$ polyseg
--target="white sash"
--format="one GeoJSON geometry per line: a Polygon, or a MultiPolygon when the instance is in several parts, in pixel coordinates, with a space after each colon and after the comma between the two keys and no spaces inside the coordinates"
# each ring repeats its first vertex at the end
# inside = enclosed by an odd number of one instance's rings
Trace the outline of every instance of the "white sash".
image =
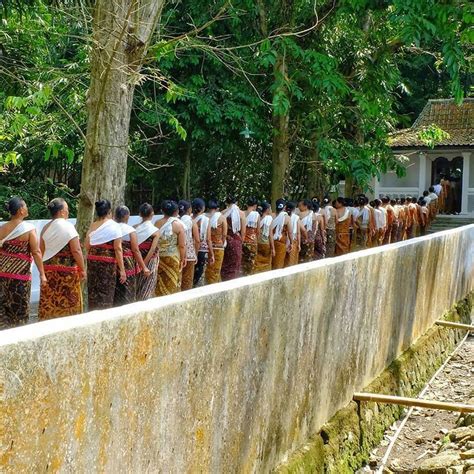
{"type": "Polygon", "coordinates": [[[184,226],[184,224],[176,217],[170,217],[166,223],[160,228],[160,231],[161,235],[166,236],[171,236],[173,233],[172,224],[175,222],[179,222],[180,224],[184,226]]]}
{"type": "Polygon", "coordinates": [[[302,225],[309,231],[313,229],[313,215],[314,215],[313,211],[309,211],[309,212],[305,217],[301,219],[302,225]]]}
{"type": "Polygon", "coordinates": [[[271,224],[273,219],[271,215],[267,215],[262,219],[260,223],[260,227],[262,230],[262,235],[266,238],[268,238],[270,233],[271,224]]]}
{"type": "Polygon", "coordinates": [[[293,238],[294,240],[297,238],[298,230],[298,226],[299,216],[295,214],[292,214],[291,217],[291,225],[293,238]]]}
{"type": "Polygon", "coordinates": [[[259,216],[259,213],[256,211],[252,211],[247,215],[246,220],[246,226],[252,228],[257,228],[259,216]]]}
{"type": "Polygon", "coordinates": [[[187,242],[192,240],[192,235],[193,221],[190,215],[183,215],[180,220],[184,227],[185,229],[187,242]]]}
{"type": "Polygon", "coordinates": [[[224,217],[226,217],[226,218],[230,216],[232,224],[232,229],[233,233],[235,233],[240,232],[241,228],[240,211],[237,205],[236,204],[232,204],[230,208],[226,209],[223,213],[224,217]]]}
{"type": "Polygon", "coordinates": [[[211,228],[216,229],[217,229],[218,225],[218,221],[222,214],[220,213],[222,212],[216,212],[211,216],[210,221],[211,228]]]}
{"type": "Polygon", "coordinates": [[[97,229],[89,234],[89,238],[91,246],[99,245],[121,238],[122,238],[122,230],[119,224],[111,219],[109,219],[97,229]]]}
{"type": "Polygon", "coordinates": [[[202,214],[200,214],[200,215],[196,217],[195,222],[199,225],[200,237],[201,242],[203,242],[207,240],[207,233],[210,220],[206,215],[202,214]]]}
{"type": "Polygon", "coordinates": [[[273,220],[272,225],[271,223],[271,228],[275,230],[274,235],[274,240],[278,240],[281,238],[286,218],[288,215],[285,211],[281,211],[273,220]]]}
{"type": "Polygon", "coordinates": [[[338,222],[342,222],[346,220],[350,215],[350,213],[349,209],[346,208],[344,214],[340,217],[338,217],[338,222]]]}
{"type": "Polygon", "coordinates": [[[122,237],[123,241],[127,241],[127,242],[131,240],[130,234],[136,232],[136,229],[133,227],[127,224],[123,223],[119,223],[122,233],[122,237]]]}
{"type": "Polygon", "coordinates": [[[3,246],[4,242],[15,239],[18,237],[22,236],[22,235],[35,229],[35,227],[33,224],[23,221],[22,221],[19,225],[12,230],[3,240],[0,240],[0,248],[3,246]]]}
{"type": "Polygon", "coordinates": [[[152,222],[148,220],[141,223],[136,226],[135,228],[137,235],[138,246],[139,245],[146,241],[146,240],[157,232],[158,232],[158,228],[152,224],[152,222]]]}
{"type": "Polygon", "coordinates": [[[46,261],[55,256],[59,252],[73,239],[78,237],[79,235],[73,224],[62,218],[53,219],[45,231],[42,236],[45,246],[45,251],[41,260],[46,261]]]}

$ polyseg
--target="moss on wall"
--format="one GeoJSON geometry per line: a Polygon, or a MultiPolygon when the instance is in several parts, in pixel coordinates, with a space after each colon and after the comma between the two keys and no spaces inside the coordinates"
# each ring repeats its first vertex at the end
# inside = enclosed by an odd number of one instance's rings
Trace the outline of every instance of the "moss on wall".
{"type": "MultiPolygon", "coordinates": [[[[338,411],[331,419],[309,443],[293,454],[287,462],[276,469],[279,474],[296,473],[353,473],[368,460],[370,451],[379,444],[386,429],[399,419],[402,413],[402,407],[392,405],[369,402],[351,402],[346,407],[338,411]]],[[[430,329],[399,357],[378,377],[363,390],[369,392],[405,396],[416,396],[464,336],[466,332],[435,326],[430,329]]],[[[474,291],[444,314],[442,318],[449,321],[469,323],[474,300],[474,291]]]]}

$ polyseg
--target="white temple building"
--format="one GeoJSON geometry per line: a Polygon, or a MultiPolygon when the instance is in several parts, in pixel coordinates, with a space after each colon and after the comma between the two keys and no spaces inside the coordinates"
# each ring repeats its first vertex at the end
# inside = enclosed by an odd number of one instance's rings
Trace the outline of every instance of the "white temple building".
{"type": "Polygon", "coordinates": [[[379,196],[386,195],[398,197],[403,196],[419,196],[432,185],[437,184],[442,176],[446,176],[450,181],[451,191],[452,213],[474,216],[474,99],[468,98],[458,107],[452,99],[438,99],[429,101],[413,125],[409,128],[395,132],[391,137],[391,146],[395,154],[403,155],[409,159],[406,163],[406,175],[399,179],[394,171],[384,174],[375,184],[374,195],[379,196]],[[420,139],[420,132],[434,124],[449,135],[431,149],[426,143],[420,139]]]}

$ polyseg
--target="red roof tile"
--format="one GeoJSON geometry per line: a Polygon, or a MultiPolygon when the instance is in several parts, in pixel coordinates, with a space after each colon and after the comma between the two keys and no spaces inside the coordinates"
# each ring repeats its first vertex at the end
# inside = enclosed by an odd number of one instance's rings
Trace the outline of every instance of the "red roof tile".
{"type": "Polygon", "coordinates": [[[453,99],[437,99],[429,100],[421,113],[411,128],[398,131],[390,135],[390,145],[392,148],[411,147],[426,147],[426,143],[419,138],[419,132],[434,124],[449,134],[449,137],[436,144],[436,146],[474,146],[474,98],[466,98],[459,107],[455,104],[453,99]]]}

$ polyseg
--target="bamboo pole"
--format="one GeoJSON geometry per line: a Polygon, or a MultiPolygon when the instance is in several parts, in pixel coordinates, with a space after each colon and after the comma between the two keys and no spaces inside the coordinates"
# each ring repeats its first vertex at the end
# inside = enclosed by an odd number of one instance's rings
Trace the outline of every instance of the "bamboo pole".
{"type": "Polygon", "coordinates": [[[423,408],[440,409],[438,410],[454,411],[464,413],[469,413],[474,412],[474,405],[446,402],[441,402],[437,401],[402,397],[381,394],[367,393],[355,393],[353,397],[354,401],[361,401],[381,403],[394,404],[406,406],[415,406],[423,408]]]}
{"type": "Polygon", "coordinates": [[[470,330],[474,330],[474,325],[464,324],[455,322],[440,320],[438,320],[434,323],[437,325],[450,328],[463,329],[470,330]]]}

